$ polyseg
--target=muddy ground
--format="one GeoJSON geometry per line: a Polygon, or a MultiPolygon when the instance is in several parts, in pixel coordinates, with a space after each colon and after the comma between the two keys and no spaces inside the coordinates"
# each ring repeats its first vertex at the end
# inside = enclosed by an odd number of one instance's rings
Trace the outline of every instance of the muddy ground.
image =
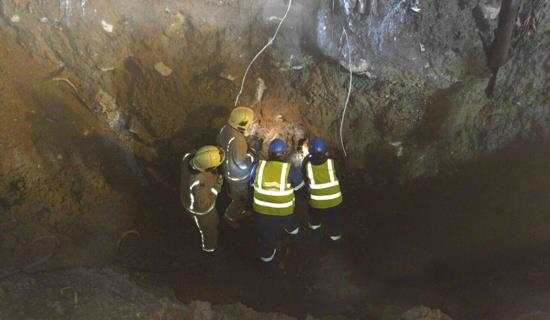
{"type": "MultiPolygon", "coordinates": [[[[0,319],[100,319],[113,318],[194,319],[191,310],[214,317],[263,319],[267,316],[234,304],[241,303],[260,312],[277,312],[296,317],[337,315],[351,319],[399,319],[403,312],[420,304],[440,309],[455,319],[538,319],[550,312],[549,237],[550,147],[544,142],[549,126],[538,74],[523,76],[521,65],[531,65],[531,51],[541,54],[540,35],[521,38],[517,64],[506,66],[512,74],[535,94],[509,98],[522,103],[495,103],[482,95],[486,80],[468,76],[441,91],[425,93],[413,77],[385,80],[357,77],[345,134],[352,160],[345,161],[339,152],[345,196],[346,239],[340,248],[310,244],[307,233],[299,244],[286,243],[283,274],[269,278],[258,268],[253,224],[247,220],[238,231],[223,226],[221,253],[212,259],[201,255],[195,226],[179,205],[177,193],[178,158],[190,148],[211,141],[230,108],[239,83],[234,77],[267,37],[254,15],[262,5],[246,10],[216,1],[172,3],[172,7],[206,14],[205,20],[187,20],[157,3],[150,11],[141,9],[137,23],[124,19],[132,7],[107,3],[91,6],[98,12],[55,22],[56,2],[37,9],[11,1],[2,18],[10,21],[0,35],[0,319]],[[115,35],[106,34],[96,20],[112,7],[120,11],[111,19],[117,22],[115,35]],[[152,67],[161,60],[173,66],[174,76],[167,79],[152,67]],[[45,263],[7,278],[3,276],[53,253],[45,263]],[[221,23],[227,34],[220,33],[217,17],[226,13],[247,19],[221,23]],[[110,55],[93,54],[99,48],[112,48],[110,55]],[[195,299],[229,307],[209,307],[195,299]],[[179,55],[181,49],[196,48],[187,55],[179,55]],[[40,20],[42,14],[51,15],[47,23],[40,20]],[[52,236],[60,245],[54,250],[52,236]],[[228,50],[217,56],[220,46],[228,50]],[[119,36],[116,48],[111,39],[119,36]]],[[[299,123],[311,132],[337,140],[338,111],[347,89],[348,72],[325,57],[309,56],[302,72],[290,71],[274,64],[276,57],[268,54],[247,83],[245,101],[253,103],[260,76],[269,85],[264,98],[254,106],[269,126],[299,123]]],[[[305,220],[303,201],[297,210],[305,220]]]]}

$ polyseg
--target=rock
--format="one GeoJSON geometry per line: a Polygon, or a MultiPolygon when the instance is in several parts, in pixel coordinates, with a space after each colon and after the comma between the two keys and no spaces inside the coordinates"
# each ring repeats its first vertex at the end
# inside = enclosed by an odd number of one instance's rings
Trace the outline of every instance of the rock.
{"type": "Polygon", "coordinates": [[[185,20],[184,16],[178,11],[176,14],[175,21],[166,28],[164,32],[165,35],[170,38],[174,38],[181,34],[185,20]]]}
{"type": "Polygon", "coordinates": [[[172,69],[167,66],[162,62],[157,62],[154,67],[157,72],[163,76],[166,77],[170,76],[172,73],[173,72],[172,69]]]}
{"type": "Polygon", "coordinates": [[[431,309],[427,307],[423,306],[418,306],[406,312],[400,316],[399,320],[453,320],[441,311],[437,309],[431,309]]]}
{"type": "Polygon", "coordinates": [[[110,24],[104,20],[102,20],[101,23],[104,30],[109,33],[112,33],[114,29],[114,26],[111,24],[110,24]]]}
{"type": "Polygon", "coordinates": [[[13,15],[10,20],[12,21],[10,22],[17,23],[21,21],[19,20],[21,20],[19,15],[13,15]]]}
{"type": "Polygon", "coordinates": [[[196,301],[194,301],[189,304],[189,311],[188,313],[189,319],[196,320],[209,320],[214,319],[215,315],[215,313],[210,303],[208,302],[196,301]]]}
{"type": "Polygon", "coordinates": [[[96,95],[95,100],[99,107],[99,111],[105,117],[108,124],[111,128],[118,129],[122,127],[124,123],[121,113],[116,102],[116,99],[102,89],[100,89],[96,95]]]}

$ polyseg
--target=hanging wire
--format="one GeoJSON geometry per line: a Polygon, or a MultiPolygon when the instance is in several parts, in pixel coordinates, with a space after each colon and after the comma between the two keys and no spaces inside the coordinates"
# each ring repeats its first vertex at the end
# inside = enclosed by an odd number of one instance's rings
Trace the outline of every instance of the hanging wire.
{"type": "Polygon", "coordinates": [[[264,47],[258,52],[250,62],[247,67],[244,74],[239,92],[236,97],[234,105],[236,107],[238,104],[239,99],[242,93],[247,75],[250,69],[253,64],[258,58],[268,47],[272,45],[274,41],[277,36],[280,29],[282,25],[286,19],[290,10],[292,4],[292,0],[289,0],[288,6],[284,15],[280,21],[273,36],[268,41],[264,47]]]}
{"type": "Polygon", "coordinates": [[[353,74],[351,66],[351,49],[348,35],[344,26],[343,27],[343,35],[345,36],[346,40],[348,55],[349,82],[348,92],[347,95],[342,113],[339,133],[340,135],[340,140],[343,152],[345,157],[347,158],[347,154],[344,143],[343,136],[343,126],[348,105],[352,89],[353,79],[353,74]]]}

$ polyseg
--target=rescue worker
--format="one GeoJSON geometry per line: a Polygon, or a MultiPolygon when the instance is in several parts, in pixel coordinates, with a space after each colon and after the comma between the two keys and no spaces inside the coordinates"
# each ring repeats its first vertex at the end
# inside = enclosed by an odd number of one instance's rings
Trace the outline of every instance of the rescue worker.
{"type": "Polygon", "coordinates": [[[224,153],[221,148],[214,146],[204,146],[194,153],[188,153],[183,157],[181,165],[181,183],[180,200],[187,211],[192,215],[201,237],[202,251],[212,253],[217,249],[219,217],[215,209],[216,200],[222,186],[223,180],[222,176],[216,172],[218,167],[224,161],[224,153]]]}
{"type": "Polygon", "coordinates": [[[295,199],[294,192],[300,189],[304,184],[303,179],[299,171],[284,160],[288,147],[282,139],[274,139],[270,144],[268,150],[268,160],[260,160],[253,170],[253,177],[250,182],[254,189],[253,196],[253,208],[255,213],[255,221],[258,235],[260,259],[268,270],[273,270],[277,265],[277,254],[280,249],[281,240],[283,232],[295,237],[300,233],[298,221],[294,213],[295,199]]]}
{"type": "Polygon", "coordinates": [[[309,204],[308,225],[313,233],[313,239],[319,241],[323,238],[322,227],[324,225],[324,229],[330,240],[336,243],[340,241],[342,237],[342,225],[340,213],[343,200],[340,185],[333,160],[327,156],[327,144],[322,138],[314,138],[309,145],[309,154],[304,160],[303,167],[309,192],[309,204]]]}
{"type": "Polygon", "coordinates": [[[223,166],[223,175],[227,184],[229,196],[231,201],[224,214],[223,217],[232,227],[237,227],[240,220],[247,216],[246,211],[249,205],[249,196],[248,185],[253,164],[255,163],[255,155],[261,146],[261,141],[251,137],[248,142],[246,136],[254,120],[254,111],[246,107],[237,107],[232,111],[227,124],[221,129],[217,137],[217,143],[225,152],[226,157],[223,166]]]}

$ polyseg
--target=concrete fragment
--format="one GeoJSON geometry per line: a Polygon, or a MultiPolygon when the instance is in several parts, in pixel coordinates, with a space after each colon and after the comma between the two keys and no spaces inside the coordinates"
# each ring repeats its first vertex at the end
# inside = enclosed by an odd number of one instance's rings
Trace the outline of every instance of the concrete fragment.
{"type": "Polygon", "coordinates": [[[154,67],[157,72],[163,76],[166,77],[171,75],[173,71],[172,70],[172,69],[167,66],[162,62],[157,62],[154,67]]]}

